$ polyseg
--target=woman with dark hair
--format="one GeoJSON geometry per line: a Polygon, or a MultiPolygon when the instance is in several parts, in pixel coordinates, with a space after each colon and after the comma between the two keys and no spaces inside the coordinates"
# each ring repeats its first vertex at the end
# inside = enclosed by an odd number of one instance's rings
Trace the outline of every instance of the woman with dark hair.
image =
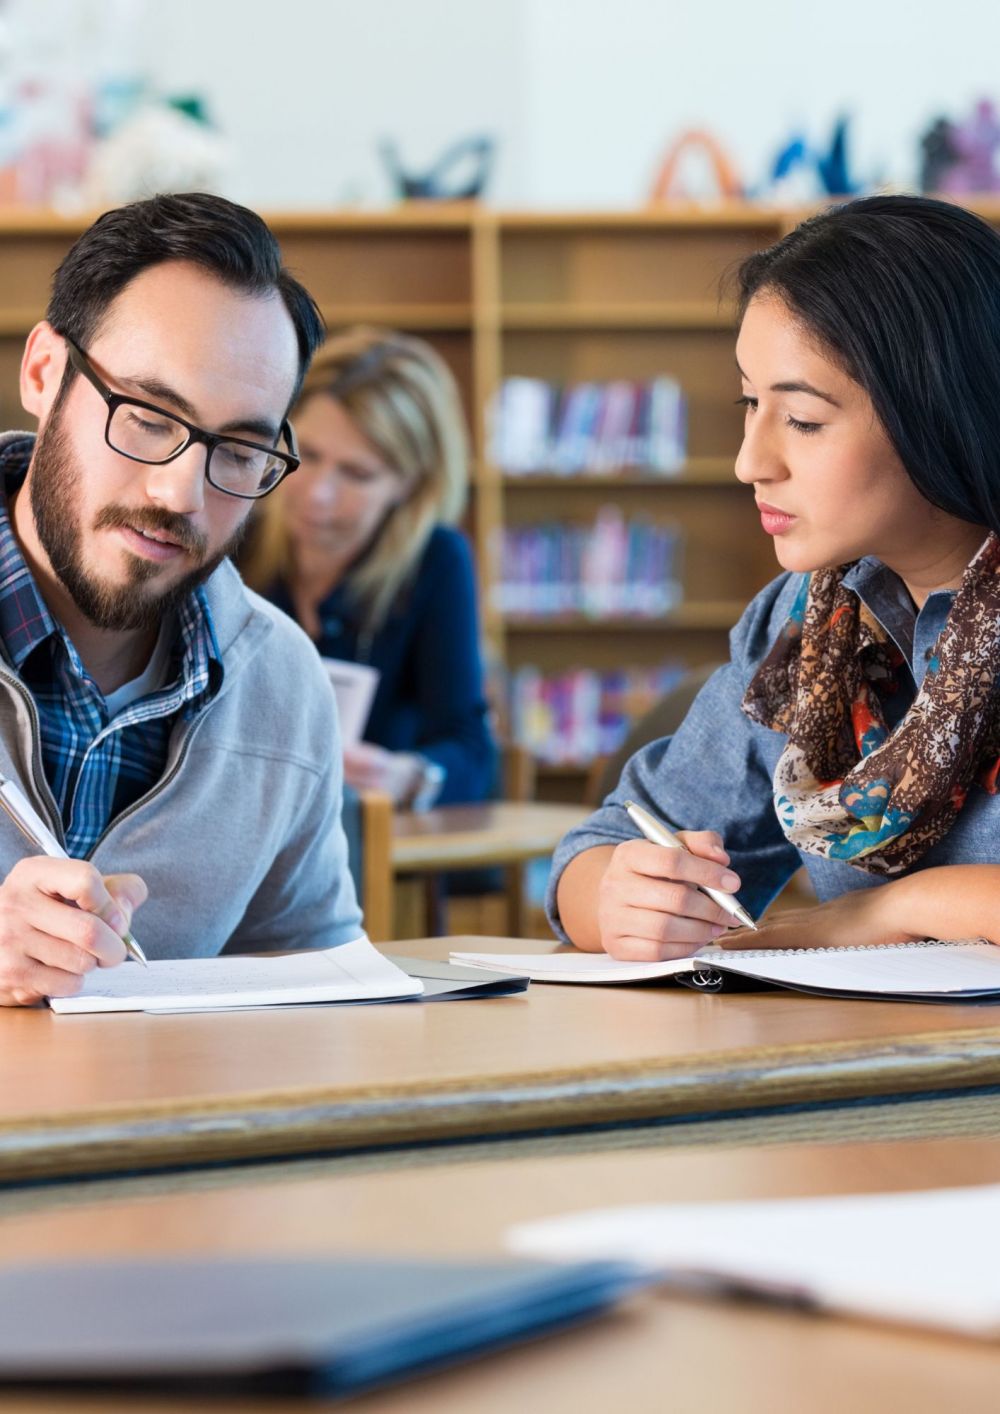
{"type": "Polygon", "coordinates": [[[733,892],[756,918],[803,863],[821,902],[729,938],[726,945],[805,946],[899,942],[916,938],[982,936],[1000,944],[1000,306],[1000,235],[975,215],[943,202],[898,195],[857,201],[812,218],[771,248],[746,259],[739,272],[737,357],[746,422],[735,475],[752,489],[784,572],[752,601],[731,636],[731,661],[704,686],[677,734],[637,752],[602,807],[564,840],[553,864],[548,909],[560,936],[584,949],[644,960],[684,956],[735,925],[697,886],[733,892]],[[687,854],[636,839],[622,804],[632,799],[684,831],[687,854]]]}

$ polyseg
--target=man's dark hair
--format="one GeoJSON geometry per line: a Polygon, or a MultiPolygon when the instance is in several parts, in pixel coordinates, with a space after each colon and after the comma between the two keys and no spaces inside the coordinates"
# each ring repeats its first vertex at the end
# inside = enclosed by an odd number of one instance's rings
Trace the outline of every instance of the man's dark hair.
{"type": "MultiPolygon", "coordinates": [[[[313,298],[283,265],[279,244],[263,219],[249,209],[205,192],[154,196],[104,213],[74,244],[55,272],[46,318],[56,331],[87,351],[114,299],[144,270],[171,260],[195,263],[238,292],[253,296],[279,294],[292,320],[299,348],[299,367],[292,403],[325,332],[323,319],[313,298]]],[[[73,375],[69,367],[64,387],[73,375]]]]}
{"type": "Polygon", "coordinates": [[[755,295],[775,294],[838,365],[869,394],[878,418],[913,483],[927,500],[956,517],[1000,533],[1000,234],[980,218],[959,206],[933,199],[899,195],[859,199],[812,217],[770,248],[746,258],[737,274],[739,319],[755,295]]]}

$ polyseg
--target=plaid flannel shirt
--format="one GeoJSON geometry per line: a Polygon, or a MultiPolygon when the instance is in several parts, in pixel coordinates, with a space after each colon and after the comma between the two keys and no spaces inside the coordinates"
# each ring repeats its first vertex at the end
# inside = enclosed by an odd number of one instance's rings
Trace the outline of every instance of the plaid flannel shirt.
{"type": "MultiPolygon", "coordinates": [[[[43,769],[62,818],[67,854],[87,858],[112,820],[154,786],[165,769],[171,733],[176,722],[190,719],[221,685],[222,663],[206,598],[201,587],[188,596],[179,608],[167,685],[127,705],[110,721],[104,697],[85,668],[72,642],[49,612],[18,546],[4,496],[0,496],[0,640],[6,657],[30,691],[39,715],[43,769]]],[[[15,490],[28,469],[34,438],[10,446],[0,458],[0,484],[15,490]]]]}

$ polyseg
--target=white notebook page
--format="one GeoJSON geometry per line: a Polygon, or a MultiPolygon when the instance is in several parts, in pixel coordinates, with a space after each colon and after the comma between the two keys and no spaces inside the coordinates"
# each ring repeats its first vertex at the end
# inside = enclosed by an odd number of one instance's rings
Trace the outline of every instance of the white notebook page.
{"type": "Polygon", "coordinates": [[[978,939],[963,942],[915,944],[851,949],[827,949],[739,953],[708,949],[698,956],[700,965],[710,961],[714,953],[720,967],[759,979],[834,991],[926,995],[966,994],[1000,989],[1000,948],[978,939]]]}
{"type": "Polygon", "coordinates": [[[604,953],[585,953],[567,949],[558,952],[535,954],[506,953],[502,954],[453,951],[449,955],[453,962],[506,974],[527,976],[535,981],[594,983],[618,983],[649,980],[691,970],[690,960],[684,959],[678,962],[648,963],[628,963],[617,960],[604,953]]]}
{"type": "Polygon", "coordinates": [[[533,981],[604,984],[646,981],[714,967],[764,980],[834,991],[926,995],[964,994],[1000,990],[1000,948],[980,939],[949,942],[922,942],[890,946],[787,950],[730,950],[706,946],[692,957],[675,961],[645,964],[619,961],[606,955],[568,950],[547,954],[499,954],[452,952],[453,961],[505,973],[528,975],[533,981]]]}
{"type": "Polygon", "coordinates": [[[147,968],[130,961],[112,969],[96,969],[87,975],[82,992],[72,998],[50,998],[50,1009],[59,1013],[135,1010],[192,1010],[386,998],[422,995],[423,984],[407,975],[363,937],[335,948],[271,957],[239,956],[150,962],[147,968]]]}
{"type": "Polygon", "coordinates": [[[508,1246],[521,1255],[551,1260],[624,1259],[661,1270],[680,1281],[694,1274],[810,1299],[829,1309],[995,1337],[1000,1335],[1000,1264],[993,1255],[1000,1224],[1000,1185],[969,1188],[826,1198],[637,1206],[597,1210],[520,1225],[508,1232],[508,1246]]]}

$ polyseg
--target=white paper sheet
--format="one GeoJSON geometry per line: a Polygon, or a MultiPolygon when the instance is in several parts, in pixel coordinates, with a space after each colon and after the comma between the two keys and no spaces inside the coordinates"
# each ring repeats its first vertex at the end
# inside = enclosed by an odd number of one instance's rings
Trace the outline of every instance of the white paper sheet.
{"type": "Polygon", "coordinates": [[[368,664],[361,664],[350,661],[323,657],[322,661],[332,684],[337,702],[341,742],[343,748],[355,746],[361,741],[368,719],[380,676],[379,671],[368,664]]]}
{"type": "Polygon", "coordinates": [[[626,1259],[663,1272],[665,1280],[685,1285],[694,1277],[787,1297],[812,1300],[822,1308],[993,1338],[1000,1336],[1000,1184],[970,1188],[809,1199],[638,1206],[599,1210],[517,1226],[508,1233],[508,1246],[520,1255],[557,1260],[626,1259]]]}
{"type": "Polygon", "coordinates": [[[240,956],[151,962],[147,968],[130,961],[112,969],[96,969],[87,975],[82,992],[71,998],[50,998],[50,1009],[58,1013],[195,1010],[397,998],[422,995],[423,983],[408,976],[363,937],[336,948],[271,957],[240,956]]]}
{"type": "Polygon", "coordinates": [[[690,960],[656,963],[628,963],[617,960],[604,953],[587,953],[567,949],[557,952],[534,954],[501,954],[452,951],[449,956],[453,962],[510,975],[528,976],[532,981],[609,984],[653,980],[692,970],[690,960]]]}

